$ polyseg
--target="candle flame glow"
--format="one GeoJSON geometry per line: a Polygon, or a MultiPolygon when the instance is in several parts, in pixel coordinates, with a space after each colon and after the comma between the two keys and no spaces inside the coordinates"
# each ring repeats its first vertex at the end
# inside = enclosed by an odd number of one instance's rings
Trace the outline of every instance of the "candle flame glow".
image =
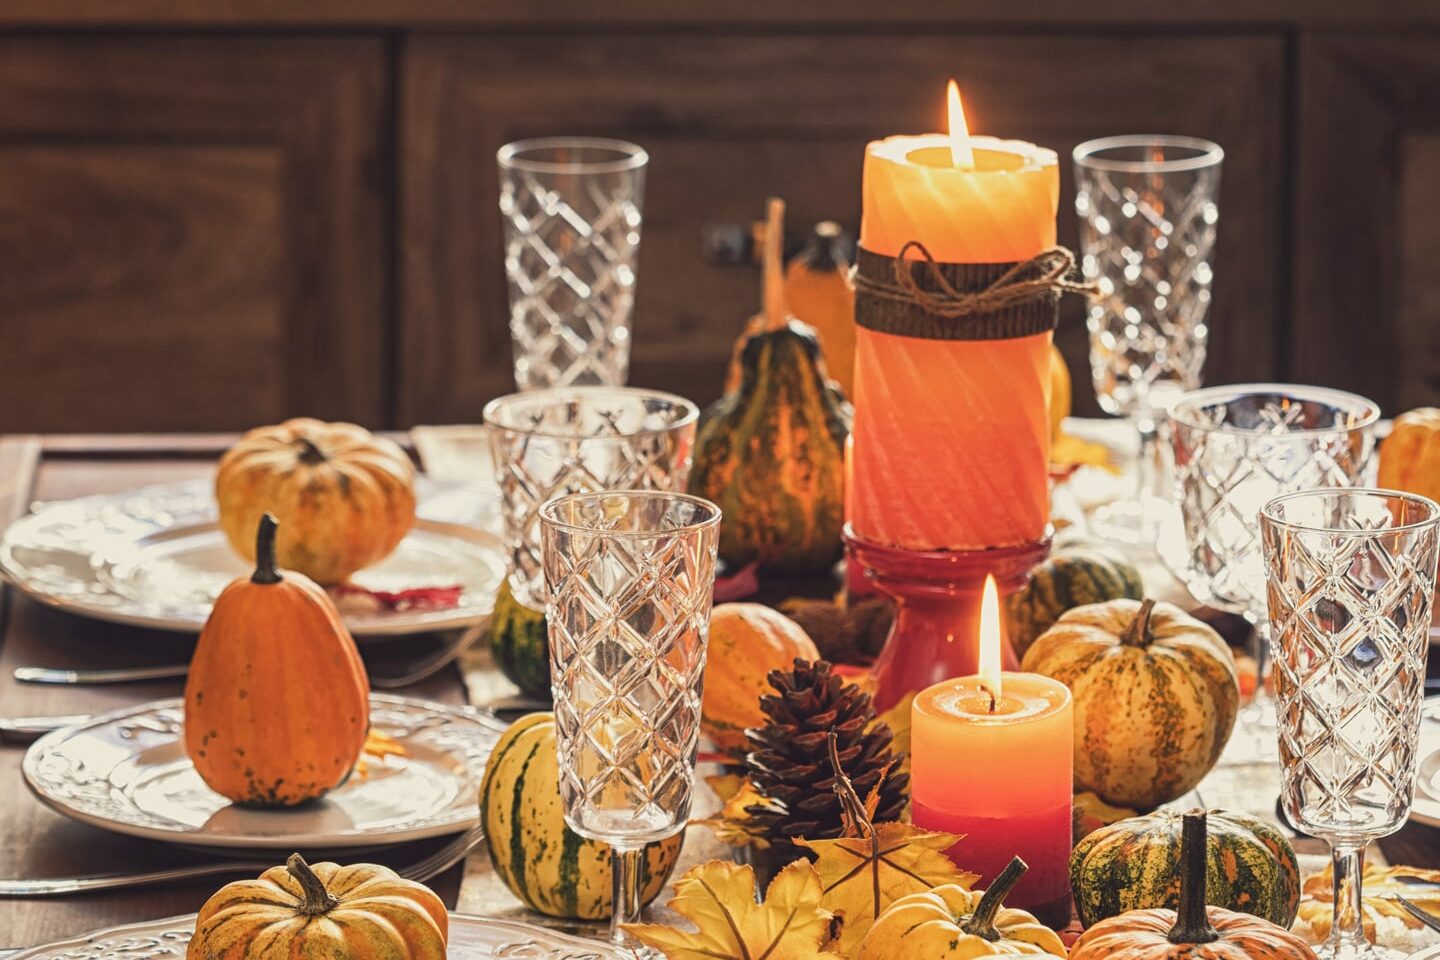
{"type": "Polygon", "coordinates": [[[974,155],[969,139],[968,127],[962,106],[957,82],[952,78],[947,85],[948,129],[952,162],[957,169],[972,169],[975,165],[974,155]]]}
{"type": "Polygon", "coordinates": [[[1002,636],[997,586],[993,575],[988,575],[984,587],[981,601],[978,646],[978,675],[980,683],[996,702],[1002,697],[1002,665],[1001,650],[1002,636]]]}

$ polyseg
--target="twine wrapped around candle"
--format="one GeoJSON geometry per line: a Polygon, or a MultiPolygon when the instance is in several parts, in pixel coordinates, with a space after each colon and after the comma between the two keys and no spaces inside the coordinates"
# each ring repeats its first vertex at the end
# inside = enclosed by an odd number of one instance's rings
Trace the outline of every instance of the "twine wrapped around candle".
{"type": "Polygon", "coordinates": [[[1028,260],[1014,263],[970,264],[936,262],[924,244],[911,239],[894,257],[880,256],[861,247],[853,275],[856,297],[856,320],[859,325],[879,332],[929,339],[954,340],[993,340],[1026,336],[1052,330],[1058,320],[1058,299],[1069,292],[1093,296],[1095,285],[1070,279],[1076,267],[1075,255],[1063,246],[1050,247],[1028,260]],[[906,258],[913,249],[921,259],[906,258]]]}

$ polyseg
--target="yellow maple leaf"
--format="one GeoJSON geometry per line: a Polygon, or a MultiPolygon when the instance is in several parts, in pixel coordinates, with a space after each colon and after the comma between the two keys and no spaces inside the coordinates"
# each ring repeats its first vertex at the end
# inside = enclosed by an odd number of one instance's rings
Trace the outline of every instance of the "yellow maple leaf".
{"type": "Polygon", "coordinates": [[[890,729],[893,736],[891,748],[894,755],[899,761],[899,765],[891,773],[908,773],[910,768],[911,709],[915,695],[912,691],[888,710],[878,715],[874,723],[885,723],[890,729]]]}
{"type": "Polygon", "coordinates": [[[760,850],[769,849],[770,843],[765,832],[755,821],[750,812],[751,807],[771,805],[772,801],[762,795],[749,778],[731,774],[706,777],[707,782],[725,804],[715,817],[692,820],[693,824],[710,827],[721,842],[733,847],[753,847],[760,850]]]}
{"type": "Polygon", "coordinates": [[[821,881],[813,866],[804,860],[796,860],[779,872],[769,886],[763,902],[757,902],[754,869],[725,861],[712,861],[691,869],[675,885],[675,896],[667,905],[698,928],[692,932],[661,924],[627,924],[626,931],[672,960],[845,960],[841,955],[828,951],[833,916],[821,906],[821,881]]]}
{"type": "Polygon", "coordinates": [[[898,898],[945,884],[958,884],[968,889],[980,876],[960,869],[944,853],[962,838],[956,835],[926,830],[906,824],[887,822],[873,826],[873,835],[809,841],[802,839],[795,841],[818,854],[815,866],[822,883],[822,906],[843,918],[839,947],[842,953],[852,956],[879,914],[898,898]]]}
{"type": "MultiPolygon", "coordinates": [[[[1376,920],[1387,917],[1401,922],[1410,929],[1421,929],[1422,921],[1410,914],[1393,898],[1397,895],[1404,896],[1434,918],[1440,919],[1440,896],[1435,891],[1436,884],[1440,884],[1440,871],[1405,866],[1383,867],[1370,864],[1364,868],[1362,883],[1362,921],[1367,939],[1374,943],[1376,936],[1376,920]]],[[[1323,940],[1329,937],[1333,916],[1333,880],[1332,867],[1327,865],[1324,870],[1305,879],[1302,889],[1303,895],[1298,908],[1298,917],[1309,923],[1316,937],[1323,940]]]]}

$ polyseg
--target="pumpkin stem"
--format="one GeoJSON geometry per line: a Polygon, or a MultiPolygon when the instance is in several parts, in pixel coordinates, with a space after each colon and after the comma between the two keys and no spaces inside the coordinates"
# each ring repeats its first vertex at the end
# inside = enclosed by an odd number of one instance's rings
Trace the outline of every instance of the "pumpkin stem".
{"type": "Polygon", "coordinates": [[[255,557],[256,567],[251,579],[252,583],[267,585],[279,583],[283,579],[276,566],[275,547],[275,539],[278,526],[278,522],[274,516],[267,512],[260,519],[257,532],[255,557]]]}
{"type": "Polygon", "coordinates": [[[1152,599],[1145,599],[1122,639],[1122,643],[1126,646],[1135,647],[1143,647],[1148,645],[1151,639],[1150,632],[1150,619],[1156,602],[1152,599]]]}
{"type": "Polygon", "coordinates": [[[768,213],[764,236],[762,268],[762,298],[765,332],[781,329],[788,320],[784,292],[783,254],[785,202],[779,198],[773,197],[768,200],[768,213]]]}
{"type": "Polygon", "coordinates": [[[332,910],[338,906],[340,901],[333,895],[329,893],[324,884],[299,853],[293,853],[287,860],[287,869],[290,874],[302,888],[303,898],[297,909],[307,917],[319,916],[332,910]]]}
{"type": "Polygon", "coordinates": [[[1206,900],[1207,850],[1207,813],[1202,809],[1194,809],[1183,816],[1180,875],[1180,899],[1176,922],[1168,934],[1168,941],[1177,944],[1205,944],[1219,939],[1219,933],[1209,922],[1206,900]]]}
{"type": "Polygon", "coordinates": [[[301,436],[295,439],[300,447],[299,461],[307,465],[313,465],[326,461],[326,455],[309,437],[301,436]]]}
{"type": "Polygon", "coordinates": [[[1028,870],[1027,864],[1020,857],[1014,857],[1001,874],[997,876],[984,893],[973,913],[959,926],[967,934],[980,937],[991,942],[999,942],[1002,938],[994,923],[995,917],[1005,898],[1028,870]]]}

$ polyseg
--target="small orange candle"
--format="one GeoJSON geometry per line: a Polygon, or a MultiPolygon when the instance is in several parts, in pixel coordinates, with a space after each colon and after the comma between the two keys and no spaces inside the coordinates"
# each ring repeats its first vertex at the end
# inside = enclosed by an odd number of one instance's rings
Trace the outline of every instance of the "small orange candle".
{"type": "MultiPolygon", "coordinates": [[[[895,335],[861,327],[857,332],[854,439],[849,519],[857,536],[878,544],[916,550],[979,549],[1023,544],[1043,538],[1048,520],[1049,400],[1049,331],[1005,340],[939,340],[895,335]]],[[[870,143],[865,156],[860,246],[871,253],[894,258],[909,241],[919,241],[940,263],[991,264],[1026,261],[1055,244],[1059,178],[1056,153],[1029,143],[968,135],[952,80],[951,134],[895,137],[870,143]]]]}
{"type": "Polygon", "coordinates": [[[965,835],[949,853],[958,865],[981,873],[982,885],[997,876],[1014,856],[1020,856],[1030,868],[1010,899],[1010,903],[1065,924],[1070,918],[1068,863],[1071,847],[1071,817],[1073,770],[1073,706],[1069,690],[1057,680],[1031,673],[1000,673],[1001,632],[997,591],[993,579],[987,581],[981,609],[979,675],[941,682],[918,693],[912,705],[911,759],[912,817],[917,826],[965,835]]]}

